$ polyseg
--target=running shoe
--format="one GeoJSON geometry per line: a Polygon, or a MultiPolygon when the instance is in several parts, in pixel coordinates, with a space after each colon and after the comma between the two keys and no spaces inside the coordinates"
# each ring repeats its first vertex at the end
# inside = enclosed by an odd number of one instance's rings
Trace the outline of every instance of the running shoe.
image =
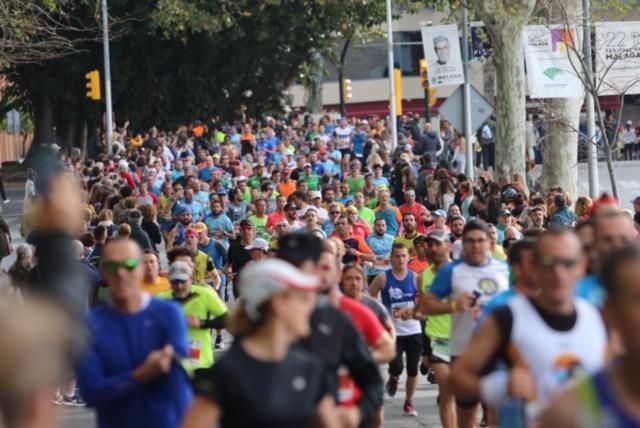
{"type": "Polygon", "coordinates": [[[63,399],[62,395],[58,392],[56,392],[54,397],[51,401],[53,404],[58,405],[62,405],[62,401],[63,399]]]}
{"type": "Polygon", "coordinates": [[[4,204],[7,204],[11,202],[10,199],[5,199],[4,202],[4,204]]]}
{"type": "Polygon", "coordinates": [[[424,365],[425,364],[421,362],[419,368],[420,374],[424,376],[425,376],[429,373],[429,369],[430,370],[428,366],[424,365]]]}
{"type": "Polygon", "coordinates": [[[411,417],[417,417],[418,413],[416,409],[414,407],[411,402],[405,402],[403,409],[404,411],[404,416],[411,417]]]}
{"type": "Polygon", "coordinates": [[[437,380],[434,372],[433,371],[431,369],[427,375],[427,379],[430,384],[436,384],[437,382],[437,380]]]}
{"type": "Polygon", "coordinates": [[[386,390],[387,394],[391,397],[394,397],[397,391],[399,378],[398,376],[390,376],[386,384],[386,390]]]}
{"type": "Polygon", "coordinates": [[[61,402],[62,406],[73,407],[81,407],[85,405],[78,402],[75,396],[71,397],[65,396],[63,396],[61,402]]]}
{"type": "Polygon", "coordinates": [[[215,344],[215,349],[223,349],[224,347],[224,341],[222,336],[221,335],[217,335],[216,337],[215,344]]]}

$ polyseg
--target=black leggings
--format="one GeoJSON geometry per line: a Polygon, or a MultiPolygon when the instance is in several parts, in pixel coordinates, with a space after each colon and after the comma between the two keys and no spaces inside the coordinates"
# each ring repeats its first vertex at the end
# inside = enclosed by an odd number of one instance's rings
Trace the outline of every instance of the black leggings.
{"type": "Polygon", "coordinates": [[[407,371],[407,376],[412,377],[416,377],[418,374],[418,368],[422,351],[422,339],[423,333],[405,336],[397,336],[396,341],[396,357],[389,363],[389,374],[392,376],[399,376],[402,372],[404,368],[403,361],[403,353],[406,353],[407,371]]]}

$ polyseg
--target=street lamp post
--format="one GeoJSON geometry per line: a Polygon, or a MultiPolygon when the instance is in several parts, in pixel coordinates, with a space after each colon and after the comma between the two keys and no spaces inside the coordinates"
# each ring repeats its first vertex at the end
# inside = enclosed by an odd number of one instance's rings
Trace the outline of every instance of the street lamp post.
{"type": "Polygon", "coordinates": [[[113,135],[113,114],[112,109],[111,86],[110,60],[109,43],[108,18],[107,0],[102,0],[102,12],[103,34],[104,71],[105,81],[105,94],[106,112],[105,116],[106,126],[106,138],[107,152],[110,156],[113,151],[112,141],[113,135]]]}
{"type": "Polygon", "coordinates": [[[392,130],[391,153],[397,147],[398,139],[396,109],[396,101],[394,67],[393,39],[392,18],[392,13],[391,0],[386,0],[387,35],[388,65],[389,92],[390,96],[389,98],[390,106],[390,118],[389,122],[392,130]]]}
{"type": "Polygon", "coordinates": [[[589,83],[585,89],[585,103],[587,118],[587,133],[588,145],[587,143],[589,192],[591,198],[598,198],[599,188],[598,163],[598,154],[597,143],[595,139],[595,116],[594,95],[591,90],[594,86],[592,62],[591,22],[591,13],[590,0],[582,0],[583,10],[583,27],[585,71],[585,77],[589,83]]]}

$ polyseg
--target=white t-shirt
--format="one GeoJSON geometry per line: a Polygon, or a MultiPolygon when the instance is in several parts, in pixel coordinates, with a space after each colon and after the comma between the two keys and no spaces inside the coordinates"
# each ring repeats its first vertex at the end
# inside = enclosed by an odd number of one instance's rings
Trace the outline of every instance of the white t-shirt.
{"type": "Polygon", "coordinates": [[[333,130],[336,135],[338,144],[337,144],[339,149],[349,149],[351,144],[351,136],[354,130],[349,126],[344,128],[338,127],[333,130]]]}

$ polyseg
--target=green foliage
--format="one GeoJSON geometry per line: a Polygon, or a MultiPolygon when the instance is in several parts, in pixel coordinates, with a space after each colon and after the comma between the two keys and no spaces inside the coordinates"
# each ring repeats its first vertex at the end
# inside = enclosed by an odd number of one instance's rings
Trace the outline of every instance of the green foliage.
{"type": "MultiPolygon", "coordinates": [[[[284,99],[283,91],[299,77],[302,65],[307,63],[313,50],[323,51],[335,46],[336,40],[356,28],[368,28],[379,22],[384,1],[339,2],[335,0],[235,0],[206,1],[202,0],[109,0],[109,10],[114,32],[118,35],[111,42],[112,86],[114,110],[118,124],[129,119],[136,130],[154,125],[170,127],[196,119],[207,120],[215,114],[232,118],[241,105],[246,105],[249,116],[282,112],[284,99]],[[356,3],[363,8],[359,16],[351,15],[356,3]],[[375,12],[375,19],[367,15],[367,10],[375,12]],[[252,97],[247,99],[242,94],[252,91],[252,97]]],[[[37,64],[17,65],[6,71],[14,85],[11,90],[24,107],[35,113],[45,96],[52,100],[57,124],[86,118],[99,125],[104,104],[87,101],[84,73],[95,68],[102,70],[102,45],[97,41],[83,43],[82,53],[37,64]]],[[[84,23],[96,22],[95,3],[82,0],[74,10],[74,19],[84,23]]]]}

